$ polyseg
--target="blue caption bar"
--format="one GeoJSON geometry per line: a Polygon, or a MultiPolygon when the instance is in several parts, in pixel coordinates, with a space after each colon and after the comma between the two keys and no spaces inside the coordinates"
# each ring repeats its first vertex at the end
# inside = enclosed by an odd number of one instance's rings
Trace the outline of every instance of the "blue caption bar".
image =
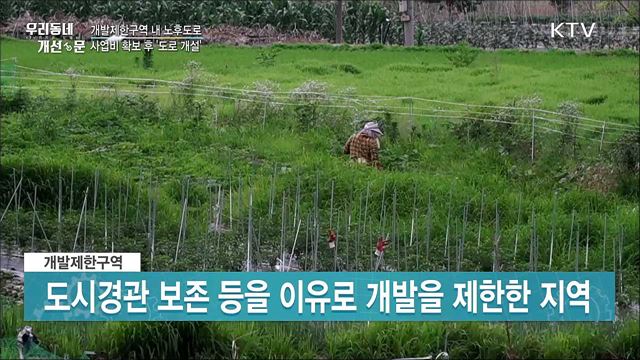
{"type": "Polygon", "coordinates": [[[515,272],[493,273],[471,272],[442,273],[374,272],[277,272],[273,273],[203,272],[153,272],[127,273],[119,272],[75,273],[34,272],[25,274],[25,296],[24,319],[30,321],[335,321],[613,321],[615,316],[615,280],[612,272],[515,272]]]}

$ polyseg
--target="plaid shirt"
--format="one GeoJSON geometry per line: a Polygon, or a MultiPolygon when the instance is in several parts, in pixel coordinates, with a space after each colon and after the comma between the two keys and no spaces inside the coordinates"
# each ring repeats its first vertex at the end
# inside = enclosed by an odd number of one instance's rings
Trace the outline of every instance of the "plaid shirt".
{"type": "Polygon", "coordinates": [[[344,146],[344,153],[349,154],[351,159],[371,165],[375,166],[379,168],[381,167],[379,160],[379,143],[377,139],[368,136],[360,132],[350,137],[344,146]]]}

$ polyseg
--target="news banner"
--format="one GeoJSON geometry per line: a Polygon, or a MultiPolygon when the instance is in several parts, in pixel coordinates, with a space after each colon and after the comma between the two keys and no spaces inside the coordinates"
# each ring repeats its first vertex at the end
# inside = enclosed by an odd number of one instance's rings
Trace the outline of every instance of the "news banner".
{"type": "Polygon", "coordinates": [[[615,317],[615,282],[613,272],[141,272],[140,253],[25,253],[25,295],[24,319],[32,321],[351,321],[613,321],[615,317]]]}

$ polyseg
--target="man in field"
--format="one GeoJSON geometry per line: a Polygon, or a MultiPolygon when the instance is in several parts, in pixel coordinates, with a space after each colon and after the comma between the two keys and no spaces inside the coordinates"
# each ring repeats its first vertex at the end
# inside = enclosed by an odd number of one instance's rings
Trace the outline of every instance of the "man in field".
{"type": "Polygon", "coordinates": [[[350,158],[358,163],[366,164],[370,166],[374,166],[379,169],[383,169],[379,159],[379,152],[380,146],[379,137],[383,135],[383,133],[376,122],[367,122],[361,130],[350,137],[344,146],[344,153],[350,155],[350,158]]]}

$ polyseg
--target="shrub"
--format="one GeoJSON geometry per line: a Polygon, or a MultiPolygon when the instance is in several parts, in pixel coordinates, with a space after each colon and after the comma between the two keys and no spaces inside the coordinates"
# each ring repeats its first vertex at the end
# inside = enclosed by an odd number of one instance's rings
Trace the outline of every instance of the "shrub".
{"type": "Polygon", "coordinates": [[[638,185],[638,176],[640,173],[640,131],[633,133],[629,133],[619,138],[613,146],[609,153],[615,167],[619,193],[636,198],[640,195],[638,185]]]}
{"type": "Polygon", "coordinates": [[[298,103],[294,109],[299,126],[304,130],[307,130],[313,127],[318,126],[321,119],[319,112],[319,105],[328,99],[327,90],[327,86],[325,83],[312,80],[304,83],[290,93],[290,97],[298,103]]]}
{"type": "Polygon", "coordinates": [[[577,141],[577,127],[578,121],[577,117],[581,115],[578,104],[573,102],[565,101],[558,106],[558,112],[562,114],[561,119],[563,123],[561,128],[562,134],[560,138],[559,149],[560,147],[562,154],[569,150],[573,157],[576,157],[579,144],[577,141]]]}
{"type": "Polygon", "coordinates": [[[346,63],[348,64],[340,64],[336,65],[336,68],[341,71],[346,73],[355,74],[360,74],[361,72],[361,70],[354,65],[350,64],[346,63]]]}
{"type": "Polygon", "coordinates": [[[451,63],[454,67],[467,67],[474,62],[478,55],[478,50],[471,47],[466,42],[462,42],[454,47],[453,46],[446,55],[447,58],[451,63]]]}
{"type": "Polygon", "coordinates": [[[275,64],[275,60],[281,49],[272,47],[270,48],[266,48],[260,51],[256,57],[256,61],[257,61],[259,65],[266,66],[272,66],[275,64]]]}
{"type": "Polygon", "coordinates": [[[10,96],[5,96],[0,93],[0,109],[2,113],[19,112],[23,112],[28,108],[31,103],[31,98],[30,94],[28,90],[20,87],[10,96]]]}

